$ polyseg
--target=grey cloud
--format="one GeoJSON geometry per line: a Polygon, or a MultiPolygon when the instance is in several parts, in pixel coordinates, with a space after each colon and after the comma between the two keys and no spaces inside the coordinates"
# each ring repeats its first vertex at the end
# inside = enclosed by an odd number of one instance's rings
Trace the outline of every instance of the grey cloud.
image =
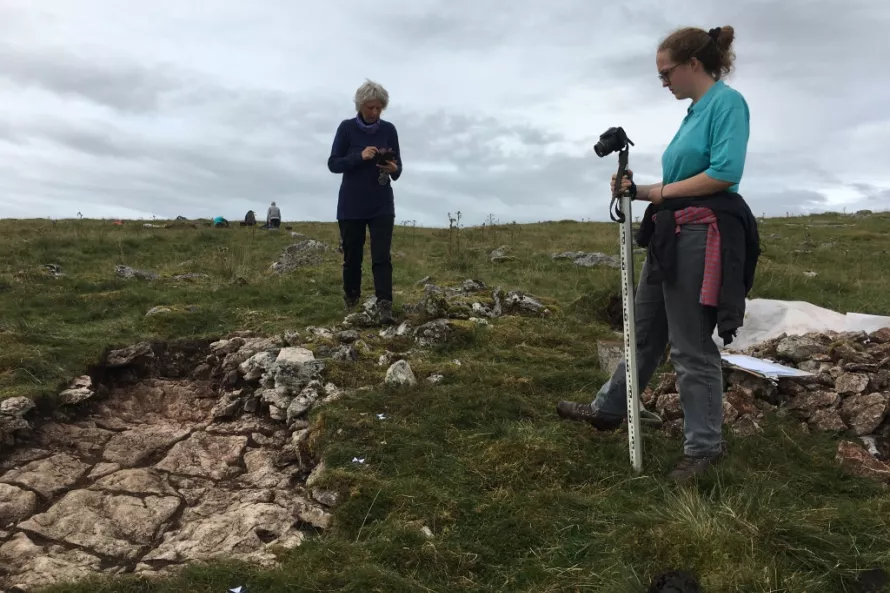
{"type": "Polygon", "coordinates": [[[67,52],[63,54],[38,52],[9,44],[1,44],[0,49],[0,75],[20,85],[39,87],[51,92],[63,95],[72,95],[125,112],[143,112],[156,110],[163,94],[181,87],[180,82],[159,67],[152,68],[137,66],[133,64],[96,63],[67,52]]]}

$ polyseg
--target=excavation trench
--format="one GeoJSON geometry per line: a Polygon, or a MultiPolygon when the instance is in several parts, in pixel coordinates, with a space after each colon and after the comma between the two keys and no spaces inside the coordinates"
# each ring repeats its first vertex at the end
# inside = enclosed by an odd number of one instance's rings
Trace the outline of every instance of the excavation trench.
{"type": "Polygon", "coordinates": [[[56,404],[7,400],[0,409],[0,591],[28,590],[58,582],[75,581],[97,573],[160,576],[186,563],[226,558],[274,566],[277,551],[292,548],[329,525],[330,509],[313,498],[336,504],[336,493],[308,489],[305,482],[316,465],[305,447],[309,433],[306,412],[338,396],[335,386],[320,381],[324,365],[303,348],[284,346],[272,339],[236,337],[215,342],[146,343],[105,353],[102,361],[60,395],[56,404]]]}

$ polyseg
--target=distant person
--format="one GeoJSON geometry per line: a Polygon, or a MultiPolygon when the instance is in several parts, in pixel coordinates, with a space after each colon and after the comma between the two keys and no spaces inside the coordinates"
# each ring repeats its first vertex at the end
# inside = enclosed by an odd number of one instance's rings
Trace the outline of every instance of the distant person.
{"type": "Polygon", "coordinates": [[[273,201],[268,209],[267,214],[267,226],[270,228],[279,228],[281,221],[281,214],[280,210],[277,206],[275,201],[273,201]]]}
{"type": "MultiPolygon", "coordinates": [[[[631,171],[620,181],[622,190],[628,190],[639,200],[651,201],[644,214],[637,242],[649,248],[635,298],[638,378],[640,386],[647,385],[670,343],[670,358],[676,371],[684,420],[684,455],[668,477],[680,481],[701,474],[726,455],[722,434],[723,410],[723,379],[720,351],[712,338],[715,328],[726,344],[743,322],[746,296],[751,287],[759,253],[756,220],[738,191],[745,163],[749,133],[749,108],[743,96],[720,79],[732,70],[734,29],[728,26],[705,31],[697,28],[683,28],[669,35],[659,46],[656,57],[659,79],[678,100],[691,99],[686,117],[662,156],[662,183],[635,186],[631,171]]],[[[562,418],[588,422],[600,430],[616,429],[627,414],[624,360],[590,403],[559,402],[556,410],[562,418]]]]}
{"type": "Polygon", "coordinates": [[[380,118],[382,113],[389,105],[389,95],[385,88],[373,81],[367,81],[357,89],[354,98],[356,116],[342,121],[337,128],[328,165],[329,171],[342,175],[338,199],[337,214],[344,258],[343,277],[344,302],[348,311],[358,305],[361,293],[363,252],[367,228],[370,234],[370,245],[375,292],[381,322],[388,325],[395,322],[392,312],[393,299],[391,249],[395,215],[392,182],[398,180],[402,172],[401,156],[396,127],[391,123],[380,118]]]}
{"type": "Polygon", "coordinates": [[[225,218],[221,216],[216,216],[213,221],[213,226],[217,228],[225,228],[229,227],[229,222],[225,218]]]}
{"type": "Polygon", "coordinates": [[[245,216],[244,225],[247,226],[256,226],[256,218],[254,210],[249,210],[245,216]]]}

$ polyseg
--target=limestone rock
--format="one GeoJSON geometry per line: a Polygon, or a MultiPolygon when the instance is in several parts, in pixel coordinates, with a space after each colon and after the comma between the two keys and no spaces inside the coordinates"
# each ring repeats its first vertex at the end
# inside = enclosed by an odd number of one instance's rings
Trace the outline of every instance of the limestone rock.
{"type": "Polygon", "coordinates": [[[19,525],[19,529],[37,534],[45,538],[76,545],[99,554],[129,560],[137,558],[142,550],[152,542],[155,533],[170,519],[180,506],[180,499],[172,496],[160,497],[151,495],[143,498],[127,495],[112,494],[91,490],[75,490],[67,494],[44,513],[35,516],[19,525]]]}
{"type": "Polygon", "coordinates": [[[95,465],[88,475],[88,478],[92,480],[97,480],[120,470],[121,466],[115,463],[108,463],[102,462],[95,465]]]}
{"type": "Polygon", "coordinates": [[[275,454],[271,451],[263,449],[250,449],[244,455],[244,461],[247,472],[239,477],[239,481],[248,487],[259,488],[285,489],[289,488],[289,476],[276,467],[275,460],[275,454]]]}
{"type": "Polygon", "coordinates": [[[867,390],[869,383],[869,376],[861,373],[844,373],[837,378],[835,384],[835,388],[838,393],[842,395],[856,395],[861,394],[867,390]]]}
{"type": "Polygon", "coordinates": [[[794,417],[804,420],[809,419],[816,410],[826,408],[835,408],[839,405],[841,400],[839,395],[833,392],[820,391],[816,392],[809,392],[803,395],[795,397],[787,404],[787,408],[794,417]]]}
{"type": "Polygon", "coordinates": [[[165,475],[149,468],[134,468],[121,470],[101,478],[91,488],[116,493],[129,494],[139,496],[150,494],[161,496],[177,496],[177,491],[169,484],[165,475]]]}
{"type": "Polygon", "coordinates": [[[873,393],[868,395],[856,395],[849,397],[842,403],[840,411],[841,416],[847,423],[855,436],[864,436],[872,433],[883,423],[888,411],[888,396],[880,393],[873,393]]]}
{"type": "Polygon", "coordinates": [[[153,272],[135,269],[124,265],[119,265],[115,267],[115,272],[117,276],[127,279],[155,280],[159,279],[159,275],[153,272]]]}
{"type": "Polygon", "coordinates": [[[890,466],[876,459],[864,448],[850,441],[842,441],[838,445],[836,460],[844,471],[855,476],[876,479],[890,482],[890,466]]]}
{"type": "Polygon", "coordinates": [[[822,408],[813,411],[808,421],[809,425],[816,430],[834,432],[842,432],[848,429],[842,418],[838,410],[834,408],[822,408]]]}
{"type": "Polygon", "coordinates": [[[303,267],[319,265],[322,261],[324,252],[328,251],[328,246],[321,242],[311,239],[305,239],[289,246],[283,251],[278,261],[271,264],[270,269],[277,274],[283,274],[291,272],[303,267]]]}
{"type": "Polygon", "coordinates": [[[0,483],[0,528],[2,528],[13,525],[31,516],[36,511],[38,499],[37,495],[30,491],[23,489],[4,483],[0,483]]]}
{"type": "Polygon", "coordinates": [[[624,343],[621,341],[599,341],[597,344],[597,350],[600,366],[605,372],[611,376],[624,358],[624,343]]]}
{"type": "Polygon", "coordinates": [[[747,438],[753,436],[762,432],[762,428],[758,423],[753,416],[749,414],[744,414],[732,426],[731,430],[736,435],[743,438],[747,438]]]}
{"type": "Polygon", "coordinates": [[[271,352],[264,351],[255,354],[239,365],[238,370],[243,376],[244,380],[248,382],[254,382],[259,380],[280,354],[277,355],[271,352]]]}
{"type": "Polygon", "coordinates": [[[115,434],[110,440],[104,451],[103,457],[106,462],[117,463],[124,467],[131,467],[141,464],[158,453],[167,449],[188,436],[191,432],[191,428],[174,425],[146,425],[136,427],[121,433],[115,434]]]}
{"type": "Polygon", "coordinates": [[[7,581],[12,585],[18,585],[18,591],[30,591],[30,588],[38,588],[60,583],[73,583],[89,577],[100,571],[102,562],[99,558],[78,550],[66,550],[60,546],[51,546],[47,549],[36,545],[25,533],[16,533],[11,540],[0,546],[0,564],[7,573],[7,581]]]}
{"type": "Polygon", "coordinates": [[[675,393],[668,393],[659,396],[656,405],[656,409],[663,418],[667,420],[673,420],[682,418],[683,414],[681,402],[679,394],[675,393]]]}
{"type": "Polygon", "coordinates": [[[856,348],[850,342],[842,342],[832,347],[829,353],[833,361],[837,362],[842,361],[847,363],[870,364],[877,362],[871,355],[856,348]]]}
{"type": "Polygon", "coordinates": [[[826,345],[812,337],[806,336],[789,336],[780,341],[776,348],[777,353],[779,357],[797,363],[813,358],[814,355],[827,353],[828,349],[826,345]]]}
{"type": "Polygon", "coordinates": [[[235,391],[223,393],[215,407],[211,411],[211,416],[215,421],[231,418],[237,415],[243,409],[246,398],[241,389],[235,391]]]}
{"type": "Polygon", "coordinates": [[[337,491],[314,488],[311,494],[313,499],[323,505],[329,507],[334,507],[340,502],[340,494],[337,491]]]}
{"type": "Polygon", "coordinates": [[[343,344],[350,344],[354,343],[360,339],[360,335],[358,331],[354,330],[344,330],[337,333],[336,336],[337,341],[343,344]]]}
{"type": "Polygon", "coordinates": [[[72,453],[88,458],[101,456],[103,449],[114,433],[108,430],[101,429],[90,422],[82,422],[75,424],[66,424],[58,422],[46,422],[37,429],[33,437],[33,443],[46,449],[63,447],[72,453]]]}
{"type": "Polygon", "coordinates": [[[195,432],[187,440],[176,443],[163,460],[154,467],[172,473],[211,479],[218,481],[241,473],[240,461],[247,444],[247,436],[225,436],[211,435],[204,432],[195,432]]]}
{"type": "Polygon", "coordinates": [[[873,342],[879,344],[885,344],[890,343],[890,327],[886,327],[877,330],[869,334],[869,339],[873,342]]]}
{"type": "Polygon", "coordinates": [[[350,344],[342,344],[333,355],[333,359],[342,362],[354,362],[358,360],[358,353],[354,345],[350,344]]]}
{"type": "Polygon", "coordinates": [[[758,413],[759,409],[756,404],[756,400],[748,389],[747,391],[733,387],[726,391],[724,398],[737,411],[740,416],[750,415],[755,417],[758,413]]]}
{"type": "Polygon", "coordinates": [[[48,499],[72,486],[89,471],[89,466],[77,459],[67,454],[58,454],[48,458],[32,462],[19,469],[14,469],[4,474],[0,479],[0,483],[24,486],[37,492],[48,499]]]}
{"type": "Polygon", "coordinates": [[[386,374],[385,381],[386,384],[396,386],[415,386],[417,382],[416,378],[408,362],[404,360],[400,360],[389,367],[386,374]]]}
{"type": "Polygon", "coordinates": [[[325,530],[329,528],[332,515],[322,507],[305,501],[299,505],[298,515],[299,519],[319,529],[325,530]]]}
{"type": "Polygon", "coordinates": [[[535,298],[518,291],[514,291],[507,294],[504,300],[503,305],[504,310],[509,314],[539,316],[545,316],[550,313],[543,304],[535,298]]]}
{"type": "Polygon", "coordinates": [[[315,356],[310,350],[300,347],[289,347],[281,349],[276,359],[276,362],[282,362],[294,365],[300,365],[315,360],[315,356]]]}
{"type": "Polygon", "coordinates": [[[446,343],[453,333],[453,329],[450,323],[447,319],[438,319],[427,323],[419,327],[415,331],[415,340],[417,344],[423,347],[429,347],[434,345],[446,343]]]}
{"type": "Polygon", "coordinates": [[[323,388],[320,382],[316,380],[309,383],[291,402],[287,407],[286,418],[289,423],[306,413],[323,396],[323,388]]]}
{"type": "Polygon", "coordinates": [[[597,252],[585,253],[587,252],[565,252],[563,253],[555,253],[551,256],[553,260],[570,259],[576,265],[584,267],[603,267],[620,268],[620,260],[615,256],[597,252]]]}
{"type": "Polygon", "coordinates": [[[739,412],[732,404],[725,400],[724,400],[722,405],[723,409],[723,422],[726,424],[733,424],[737,420],[739,416],[739,412]]]}
{"type": "Polygon", "coordinates": [[[182,528],[177,531],[167,533],[159,546],[144,557],[145,562],[157,561],[182,562],[189,560],[203,561],[224,557],[239,559],[247,555],[265,550],[269,546],[296,547],[302,540],[302,534],[292,527],[302,500],[286,491],[256,490],[239,490],[230,492],[210,490],[195,507],[187,508],[182,515],[182,528]]]}
{"type": "Polygon", "coordinates": [[[743,371],[734,370],[729,374],[728,381],[734,389],[742,391],[748,398],[764,400],[775,404],[777,401],[778,387],[771,381],[743,371]]]}
{"type": "Polygon", "coordinates": [[[142,342],[126,348],[110,351],[106,357],[106,366],[113,368],[122,367],[146,360],[154,359],[155,355],[150,344],[146,342],[142,342]]]}
{"type": "Polygon", "coordinates": [[[68,388],[59,394],[59,402],[65,405],[74,405],[91,398],[94,394],[92,387],[92,381],[89,376],[85,375],[73,380],[68,388]]]}

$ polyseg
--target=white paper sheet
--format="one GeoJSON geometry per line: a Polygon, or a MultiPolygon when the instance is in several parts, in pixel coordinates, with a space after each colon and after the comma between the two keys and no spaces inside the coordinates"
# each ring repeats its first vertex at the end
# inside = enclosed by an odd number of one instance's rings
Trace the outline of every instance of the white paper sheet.
{"type": "Polygon", "coordinates": [[[733,367],[770,379],[777,379],[785,377],[805,377],[812,376],[811,373],[777,363],[768,361],[745,355],[724,353],[720,357],[733,367]]]}
{"type": "Polygon", "coordinates": [[[884,327],[890,327],[890,317],[857,313],[843,314],[802,301],[786,301],[767,299],[751,299],[746,301],[746,312],[743,327],[739,329],[737,335],[729,346],[725,346],[715,330],[713,338],[718,347],[730,351],[740,351],[775,338],[784,333],[788,335],[801,335],[812,332],[838,331],[836,332],[857,331],[873,332],[884,327]]]}

